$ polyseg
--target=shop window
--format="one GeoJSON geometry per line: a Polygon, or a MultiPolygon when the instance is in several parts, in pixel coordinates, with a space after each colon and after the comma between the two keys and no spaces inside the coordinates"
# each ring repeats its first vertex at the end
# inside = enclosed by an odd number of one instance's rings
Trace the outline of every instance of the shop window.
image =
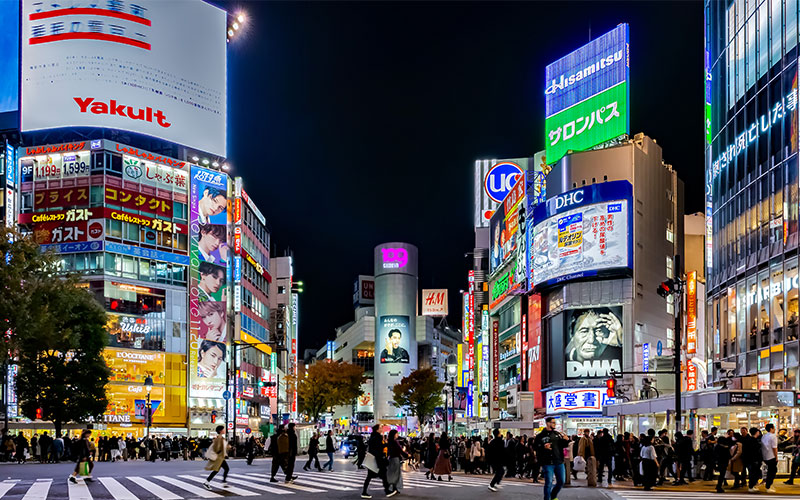
{"type": "Polygon", "coordinates": [[[771,268],[771,284],[770,288],[771,306],[771,315],[772,343],[774,346],[783,342],[785,320],[784,307],[783,272],[782,262],[778,262],[777,264],[773,264],[771,268]]]}
{"type": "Polygon", "coordinates": [[[105,189],[103,185],[99,186],[90,186],[90,206],[102,206],[104,203],[104,195],[105,189]]]}
{"type": "Polygon", "coordinates": [[[759,294],[755,276],[748,277],[748,293],[747,297],[749,306],[748,315],[748,321],[750,334],[749,349],[751,351],[757,348],[758,330],[758,310],[759,306],[758,301],[759,294]]]}
{"type": "Polygon", "coordinates": [[[105,274],[113,276],[121,276],[121,256],[111,253],[105,253],[105,274]]]}
{"type": "Polygon", "coordinates": [[[728,305],[730,298],[723,296],[720,299],[720,313],[717,319],[720,333],[721,353],[721,358],[727,358],[729,354],[728,327],[728,305]]]}
{"type": "Polygon", "coordinates": [[[150,281],[152,276],[150,275],[152,274],[151,261],[145,260],[140,260],[139,265],[139,280],[150,281]]]}
{"type": "MultiPolygon", "coordinates": [[[[797,234],[798,228],[798,205],[800,205],[800,197],[798,197],[798,171],[797,156],[795,156],[786,163],[786,171],[785,202],[786,213],[784,214],[787,224],[787,239],[797,234]]],[[[789,142],[797,143],[796,138],[789,142]]]]}
{"type": "Polygon", "coordinates": [[[786,295],[787,334],[786,337],[787,341],[797,340],[798,336],[798,261],[796,257],[786,261],[786,276],[784,281],[785,285],[786,295]]]}
{"type": "Polygon", "coordinates": [[[122,222],[117,220],[110,219],[106,219],[106,229],[107,235],[111,237],[122,238],[122,222]]]}
{"type": "Polygon", "coordinates": [[[759,273],[759,288],[758,292],[759,306],[759,347],[764,347],[769,346],[770,320],[770,287],[769,274],[766,270],[759,273]]]}
{"type": "Polygon", "coordinates": [[[772,187],[773,194],[771,195],[772,201],[772,217],[770,225],[770,244],[783,243],[784,224],[783,223],[783,208],[784,204],[783,195],[783,169],[781,165],[772,170],[771,174],[773,186],[772,187]]]}
{"type": "Polygon", "coordinates": [[[172,273],[172,279],[174,284],[184,284],[188,281],[186,276],[187,270],[186,266],[177,265],[173,264],[171,267],[172,273]]]}
{"type": "Polygon", "coordinates": [[[187,251],[188,249],[188,235],[182,234],[175,234],[173,238],[173,244],[175,249],[187,251]]]}
{"type": "Polygon", "coordinates": [[[727,325],[728,337],[728,348],[729,350],[725,357],[736,353],[737,319],[737,304],[736,287],[730,287],[728,290],[728,314],[727,319],[728,327],[727,325]]]}
{"type": "Polygon", "coordinates": [[[743,353],[747,351],[748,328],[747,327],[747,289],[744,282],[739,282],[737,286],[737,297],[738,301],[737,312],[737,326],[738,348],[738,353],[743,353]]]}
{"type": "Polygon", "coordinates": [[[124,238],[129,241],[140,242],[140,226],[135,224],[127,223],[123,223],[124,231],[125,229],[125,234],[124,238]]]}
{"type": "Polygon", "coordinates": [[[187,220],[187,204],[178,202],[173,202],[173,218],[178,219],[183,221],[187,220]]]}

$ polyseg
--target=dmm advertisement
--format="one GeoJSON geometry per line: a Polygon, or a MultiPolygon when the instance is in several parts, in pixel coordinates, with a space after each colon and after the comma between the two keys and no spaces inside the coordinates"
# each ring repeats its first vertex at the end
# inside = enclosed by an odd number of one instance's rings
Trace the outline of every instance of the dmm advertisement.
{"type": "Polygon", "coordinates": [[[534,224],[530,245],[530,267],[533,285],[550,285],[595,275],[600,271],[626,269],[631,267],[632,260],[631,235],[632,222],[630,208],[632,186],[626,181],[612,181],[576,189],[549,199],[534,209],[534,224]]]}
{"type": "Polygon", "coordinates": [[[127,130],[159,138],[222,156],[226,156],[226,41],[227,15],[225,11],[202,1],[170,2],[155,0],[69,3],[23,0],[22,5],[22,130],[26,131],[73,126],[100,127],[127,130]]]}
{"type": "Polygon", "coordinates": [[[564,354],[566,359],[566,379],[609,377],[611,369],[621,371],[623,333],[622,312],[622,306],[598,307],[566,310],[566,345],[564,354]]]}
{"type": "Polygon", "coordinates": [[[545,137],[547,163],[554,164],[569,151],[582,151],[629,132],[629,96],[628,85],[630,69],[629,46],[629,25],[620,23],[616,28],[547,66],[545,81],[545,106],[546,110],[545,137]]]}
{"type": "Polygon", "coordinates": [[[409,317],[398,315],[380,316],[378,331],[378,347],[380,350],[380,364],[392,364],[397,363],[408,364],[410,360],[408,351],[409,345],[409,317]]]}
{"type": "Polygon", "coordinates": [[[190,374],[190,397],[220,398],[225,388],[228,334],[227,329],[227,272],[228,250],[227,239],[228,205],[227,201],[228,181],[227,174],[192,166],[191,171],[190,228],[190,347],[189,352],[190,374]]]}

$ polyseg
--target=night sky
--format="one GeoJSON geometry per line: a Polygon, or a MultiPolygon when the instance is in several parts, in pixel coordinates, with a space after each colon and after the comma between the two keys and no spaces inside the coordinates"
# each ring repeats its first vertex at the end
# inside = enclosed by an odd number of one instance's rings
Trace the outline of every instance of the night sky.
{"type": "Polygon", "coordinates": [[[229,160],[270,224],[275,257],[289,248],[294,252],[296,277],[306,285],[300,304],[300,353],[335,337],[335,328],[353,319],[352,286],[357,274],[372,274],[373,246],[386,241],[407,241],[420,247],[420,287],[447,287],[450,291],[450,325],[461,327],[458,290],[465,287],[470,260],[463,256],[475,246],[472,223],[474,159],[526,157],[544,148],[544,66],[624,22],[631,24],[631,133],[643,132],[656,139],[686,185],[686,213],[703,210],[703,14],[701,2],[410,3],[333,3],[213,2],[231,11],[244,10],[248,17],[246,32],[232,43],[229,52],[229,160]]]}

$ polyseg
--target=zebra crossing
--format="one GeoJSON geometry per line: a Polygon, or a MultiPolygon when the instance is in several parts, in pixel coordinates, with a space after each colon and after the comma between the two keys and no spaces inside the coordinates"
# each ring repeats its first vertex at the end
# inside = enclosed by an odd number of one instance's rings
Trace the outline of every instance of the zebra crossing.
{"type": "MultiPolygon", "coordinates": [[[[350,493],[355,497],[360,493],[366,474],[366,470],[337,470],[333,472],[298,472],[299,477],[292,483],[279,482],[272,483],[268,474],[260,473],[229,473],[225,488],[221,483],[221,472],[211,483],[211,492],[203,487],[207,472],[201,470],[190,474],[139,476],[97,476],[91,483],[80,480],[75,484],[63,479],[44,478],[33,480],[11,479],[0,481],[0,500],[157,500],[212,499],[226,497],[257,497],[290,495],[350,493]]],[[[489,481],[489,477],[468,477],[457,475],[450,481],[434,481],[426,478],[422,471],[403,472],[403,490],[428,490],[438,488],[477,488],[481,491],[486,488],[489,481]]],[[[381,479],[373,479],[369,490],[379,494],[382,489],[381,479]]],[[[530,484],[507,482],[508,485],[525,486],[530,484]]]]}
{"type": "Polygon", "coordinates": [[[781,500],[797,499],[798,495],[774,494],[770,494],[762,492],[756,494],[752,494],[745,491],[740,493],[736,492],[727,492],[723,494],[718,494],[712,491],[699,492],[695,491],[680,491],[676,490],[668,491],[660,491],[657,489],[651,491],[637,490],[604,490],[617,500],[683,500],[689,497],[693,499],[702,500],[720,499],[729,500],[752,500],[758,497],[781,500]]]}

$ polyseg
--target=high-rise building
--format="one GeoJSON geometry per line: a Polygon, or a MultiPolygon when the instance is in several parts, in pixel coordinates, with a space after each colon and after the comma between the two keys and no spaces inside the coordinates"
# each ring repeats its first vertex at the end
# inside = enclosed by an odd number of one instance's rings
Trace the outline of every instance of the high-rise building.
{"type": "Polygon", "coordinates": [[[759,426],[771,421],[779,427],[798,422],[799,411],[791,397],[798,388],[798,202],[798,2],[794,0],[705,1],[705,96],[706,286],[706,353],[709,385],[724,389],[715,405],[697,411],[704,418],[711,418],[719,427],[759,426]]]}

